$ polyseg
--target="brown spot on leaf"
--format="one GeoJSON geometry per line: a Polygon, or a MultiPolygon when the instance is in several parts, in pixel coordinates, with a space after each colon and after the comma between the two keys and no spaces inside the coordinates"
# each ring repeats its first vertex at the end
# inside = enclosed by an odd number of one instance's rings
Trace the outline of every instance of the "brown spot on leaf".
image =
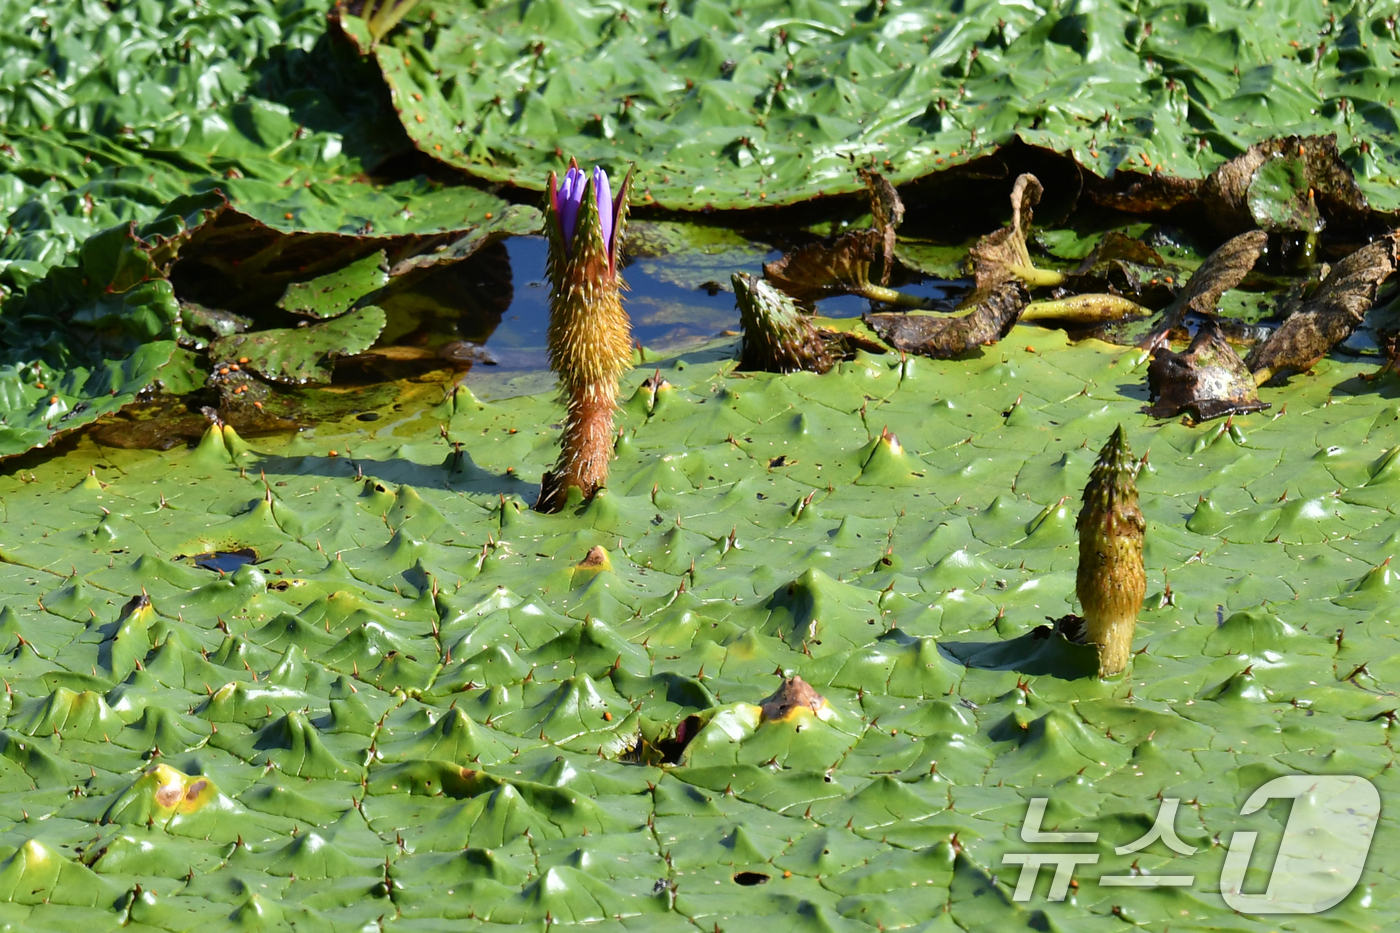
{"type": "Polygon", "coordinates": [[[611,569],[609,554],[601,545],[596,545],[589,550],[583,559],[576,565],[578,569],[593,570],[611,569]]]}

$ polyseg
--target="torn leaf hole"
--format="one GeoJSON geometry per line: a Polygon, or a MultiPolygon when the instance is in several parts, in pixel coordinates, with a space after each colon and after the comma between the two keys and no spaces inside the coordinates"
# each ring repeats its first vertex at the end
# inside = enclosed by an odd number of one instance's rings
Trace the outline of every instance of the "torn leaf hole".
{"type": "Polygon", "coordinates": [[[181,556],[176,559],[186,559],[192,562],[196,567],[222,573],[230,573],[247,564],[255,563],[258,559],[258,553],[253,548],[240,548],[232,550],[218,550],[195,555],[181,556]]]}

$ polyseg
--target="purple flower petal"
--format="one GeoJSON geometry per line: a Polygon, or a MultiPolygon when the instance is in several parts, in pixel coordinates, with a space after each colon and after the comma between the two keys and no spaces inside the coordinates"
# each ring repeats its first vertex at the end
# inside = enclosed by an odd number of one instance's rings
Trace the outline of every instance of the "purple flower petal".
{"type": "Polygon", "coordinates": [[[605,247],[611,257],[612,250],[612,237],[614,222],[612,198],[608,176],[603,167],[594,167],[593,178],[605,247]]]}
{"type": "Polygon", "coordinates": [[[581,170],[572,166],[567,170],[559,191],[559,216],[562,236],[566,249],[570,246],[576,229],[578,213],[582,200],[585,178],[581,170]]]}

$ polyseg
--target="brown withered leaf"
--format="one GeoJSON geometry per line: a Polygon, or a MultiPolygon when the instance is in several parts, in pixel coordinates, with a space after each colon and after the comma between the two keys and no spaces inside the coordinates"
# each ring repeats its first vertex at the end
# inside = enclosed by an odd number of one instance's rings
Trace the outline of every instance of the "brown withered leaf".
{"type": "Polygon", "coordinates": [[[1260,411],[1269,405],[1259,401],[1253,377],[1223,335],[1214,317],[1202,317],[1196,336],[1185,353],[1177,353],[1163,347],[1157,350],[1148,368],[1149,390],[1154,403],[1141,409],[1152,417],[1167,418],[1189,411],[1198,422],[1230,414],[1260,411]]]}
{"type": "Polygon", "coordinates": [[[1174,301],[1176,296],[1173,284],[1185,277],[1151,246],[1120,231],[1108,231],[1074,271],[1066,274],[1063,288],[1052,293],[1052,297],[1061,298],[1078,293],[1108,293],[1131,296],[1137,301],[1152,307],[1161,307],[1174,301]]]}
{"type": "Polygon", "coordinates": [[[1166,266],[1166,260],[1153,248],[1141,240],[1128,236],[1120,231],[1113,230],[1105,233],[1099,242],[1072,275],[1085,275],[1111,262],[1125,261],[1137,265],[1161,268],[1166,266]]]}
{"type": "Polygon", "coordinates": [[[1267,234],[1259,229],[1236,235],[1214,251],[1192,275],[1182,293],[1163,313],[1162,321],[1138,344],[1141,348],[1150,350],[1159,345],[1173,329],[1180,326],[1185,315],[1189,312],[1205,315],[1214,315],[1222,294],[1240,283],[1254,266],[1267,242],[1267,234]]]}
{"type": "Polygon", "coordinates": [[[1252,350],[1245,362],[1260,384],[1275,376],[1308,370],[1356,329],[1373,303],[1378,288],[1394,271],[1400,249],[1400,233],[1393,233],[1356,251],[1333,266],[1315,292],[1263,343],[1252,350]]]}
{"type": "Polygon", "coordinates": [[[844,234],[834,241],[809,244],[764,265],[764,277],[797,301],[808,303],[824,298],[844,294],[862,294],[871,284],[870,273],[883,247],[883,235],[874,230],[860,230],[844,234]]]}
{"type": "Polygon", "coordinates": [[[764,277],[797,301],[808,303],[835,295],[852,294],[878,301],[897,301],[899,293],[886,288],[895,262],[894,251],[897,229],[904,218],[904,206],[895,188],[878,173],[861,170],[870,199],[872,228],[849,232],[835,239],[806,245],[764,265],[764,277]]]}
{"type": "Polygon", "coordinates": [[[1111,178],[1100,179],[1090,174],[1087,180],[1087,191],[1091,200],[1100,205],[1131,213],[1161,213],[1199,199],[1202,180],[1181,178],[1164,174],[1142,174],[1125,168],[1115,172],[1111,178]]]}
{"type": "Polygon", "coordinates": [[[1365,223],[1370,215],[1370,209],[1349,168],[1338,153],[1335,135],[1323,136],[1291,136],[1269,140],[1252,146],[1245,152],[1217,168],[1201,185],[1200,194],[1209,219],[1222,233],[1248,230],[1257,224],[1249,199],[1250,188],[1261,166],[1275,158],[1297,159],[1303,163],[1302,168],[1322,216],[1330,224],[1351,227],[1365,223]]]}
{"type": "Polygon", "coordinates": [[[947,359],[960,356],[980,346],[997,342],[1008,333],[1018,320],[1027,303],[1028,296],[1018,281],[1013,279],[999,283],[989,295],[968,313],[955,316],[909,313],[868,313],[863,318],[881,337],[897,349],[938,359],[947,359]]]}

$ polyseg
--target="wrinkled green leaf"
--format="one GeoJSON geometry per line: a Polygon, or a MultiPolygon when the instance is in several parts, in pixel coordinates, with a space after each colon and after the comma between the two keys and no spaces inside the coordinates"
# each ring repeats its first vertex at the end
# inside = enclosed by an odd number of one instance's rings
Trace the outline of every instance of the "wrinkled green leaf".
{"type": "Polygon", "coordinates": [[[1388,105],[1390,54],[1398,41],[1379,9],[1334,10],[1317,4],[1279,4],[1264,10],[1219,2],[1184,14],[1178,4],[1109,3],[1051,9],[995,3],[861,6],[826,0],[754,3],[732,8],[707,1],[626,9],[553,2],[418,6],[400,27],[375,45],[361,20],[341,14],[342,29],[383,71],[406,131],[421,151],[481,178],[541,191],[548,166],[563,168],[570,156],[619,171],[635,161],[639,198],[676,209],[733,208],[794,202],[860,188],[853,166],[872,163],[898,184],[969,162],[1015,140],[1071,155],[1092,173],[1121,187],[1155,172],[1194,181],[1261,139],[1284,134],[1339,134],[1338,148],[1376,207],[1392,210],[1400,195],[1383,166],[1397,151],[1388,105]],[[1323,51],[1296,38],[1329,36],[1323,51]]]}
{"type": "Polygon", "coordinates": [[[245,365],[272,380],[291,384],[330,383],[333,358],[362,353],[373,345],[386,323],[384,312],[376,306],[367,305],[334,318],[304,327],[270,329],[222,337],[211,343],[210,352],[213,357],[226,360],[249,359],[245,365]]]}
{"type": "Polygon", "coordinates": [[[385,254],[381,251],[365,257],[337,271],[307,282],[290,284],[277,305],[291,312],[323,320],[341,314],[362,297],[382,287],[389,279],[388,271],[384,268],[385,254]]]}

